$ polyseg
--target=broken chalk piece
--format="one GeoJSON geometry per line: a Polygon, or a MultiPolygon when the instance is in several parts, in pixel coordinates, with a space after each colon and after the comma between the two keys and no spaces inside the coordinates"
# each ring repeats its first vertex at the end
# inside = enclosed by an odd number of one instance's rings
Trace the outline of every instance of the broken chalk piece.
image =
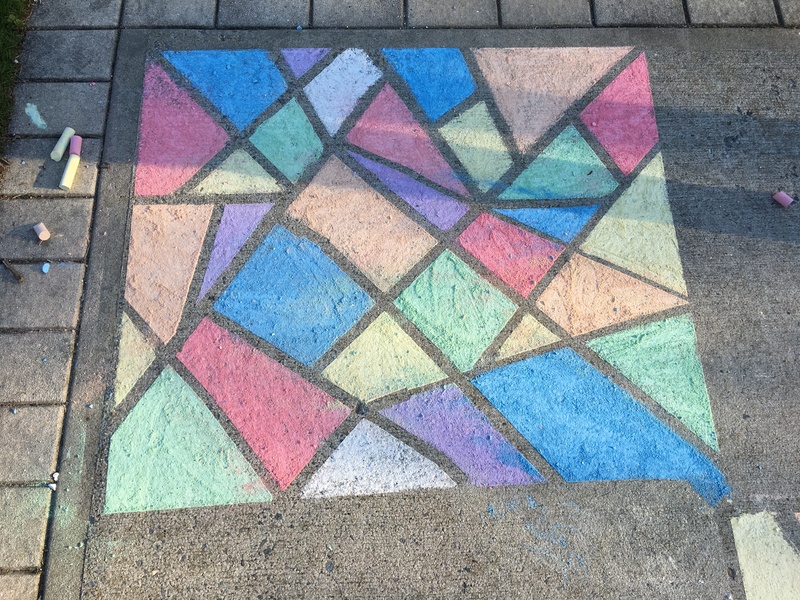
{"type": "Polygon", "coordinates": [[[69,143],[69,154],[74,155],[81,156],[82,141],[82,137],[77,135],[73,135],[69,143]]]}
{"type": "Polygon", "coordinates": [[[40,222],[33,226],[34,231],[40,241],[46,241],[50,239],[51,235],[45,224],[40,222]]]}
{"type": "Polygon", "coordinates": [[[49,272],[50,268],[50,264],[51,263],[47,262],[42,265],[42,271],[45,275],[46,274],[49,272]]]}
{"type": "Polygon", "coordinates": [[[773,199],[780,204],[785,208],[786,208],[793,203],[794,199],[783,191],[780,191],[773,195],[773,199]]]}
{"type": "Polygon", "coordinates": [[[74,180],[80,161],[80,157],[74,154],[70,154],[59,185],[59,188],[65,191],[69,191],[73,184],[74,180]]]}
{"type": "Polygon", "coordinates": [[[56,491],[57,487],[56,483],[48,483],[47,486],[50,489],[54,492],[56,491]]]}
{"type": "Polygon", "coordinates": [[[63,156],[71,139],[75,134],[75,130],[70,127],[66,127],[62,133],[50,155],[51,159],[58,162],[63,156]]]}

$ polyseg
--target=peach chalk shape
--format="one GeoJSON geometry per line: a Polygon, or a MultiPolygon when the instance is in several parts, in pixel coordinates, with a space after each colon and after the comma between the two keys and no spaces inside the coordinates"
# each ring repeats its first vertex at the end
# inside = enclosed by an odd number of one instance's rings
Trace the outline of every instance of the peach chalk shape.
{"type": "Polygon", "coordinates": [[[288,209],[287,214],[325,237],[370,279],[381,291],[388,291],[426,254],[438,243],[434,238],[367,184],[337,158],[332,157],[288,209]]]}
{"type": "Polygon", "coordinates": [[[556,276],[537,301],[537,306],[547,315],[573,336],[580,335],[643,316],[687,304],[683,300],[625,274],[578,254],[574,254],[556,276]]]}
{"type": "Polygon", "coordinates": [[[498,108],[510,126],[515,141],[520,151],[527,152],[548,129],[555,124],[568,107],[586,93],[614,64],[631,51],[632,47],[588,48],[488,48],[473,50],[479,66],[491,90],[498,108]]]}
{"type": "Polygon", "coordinates": [[[133,209],[126,280],[125,298],[162,341],[166,344],[176,333],[214,205],[135,205],[133,209]]]}

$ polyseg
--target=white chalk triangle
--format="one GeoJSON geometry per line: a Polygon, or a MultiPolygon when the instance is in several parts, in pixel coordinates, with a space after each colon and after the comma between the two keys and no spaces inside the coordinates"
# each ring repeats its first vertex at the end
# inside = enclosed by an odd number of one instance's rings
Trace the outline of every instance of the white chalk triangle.
{"type": "Polygon", "coordinates": [[[367,495],[397,492],[415,489],[446,488],[454,487],[456,483],[434,463],[370,421],[362,420],[307,483],[302,492],[303,498],[311,498],[352,495],[367,495]]]}

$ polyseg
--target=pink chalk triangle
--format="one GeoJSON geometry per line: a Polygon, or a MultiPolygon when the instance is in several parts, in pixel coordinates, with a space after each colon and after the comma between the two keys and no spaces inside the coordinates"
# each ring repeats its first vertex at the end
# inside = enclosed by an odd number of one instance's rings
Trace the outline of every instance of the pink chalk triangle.
{"type": "Polygon", "coordinates": [[[219,277],[224,271],[269,210],[275,205],[271,203],[262,203],[258,204],[230,204],[225,206],[221,221],[215,237],[212,250],[198,297],[198,301],[203,298],[219,277]]]}
{"type": "Polygon", "coordinates": [[[467,197],[469,193],[427,134],[391,86],[387,83],[346,137],[348,142],[384,158],[409,168],[444,187],[467,197]]]}
{"type": "Polygon", "coordinates": [[[136,196],[161,196],[170,194],[178,189],[202,168],[228,141],[228,135],[189,95],[185,90],[180,89],[158,65],[150,64],[145,74],[141,115],[140,135],[134,189],[136,196]]]}
{"type": "Polygon", "coordinates": [[[629,175],[659,139],[645,53],[642,53],[594,100],[581,112],[581,119],[616,163],[625,175],[629,175]]]}

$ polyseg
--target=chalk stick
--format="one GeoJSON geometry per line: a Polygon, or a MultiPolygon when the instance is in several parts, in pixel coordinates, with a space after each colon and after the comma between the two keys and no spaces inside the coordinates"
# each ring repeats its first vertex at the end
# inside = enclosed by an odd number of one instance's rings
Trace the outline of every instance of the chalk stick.
{"type": "Polygon", "coordinates": [[[70,127],[66,127],[60,137],[50,155],[52,160],[59,162],[64,154],[71,139],[75,134],[75,130],[70,127]]]}
{"type": "Polygon", "coordinates": [[[773,199],[780,204],[785,208],[789,206],[789,205],[793,203],[794,199],[783,191],[780,191],[774,195],[773,194],[773,199]]]}
{"type": "Polygon", "coordinates": [[[40,222],[33,226],[34,231],[40,241],[46,241],[50,239],[51,235],[45,224],[40,222]]]}
{"type": "Polygon", "coordinates": [[[82,137],[77,135],[73,135],[69,143],[69,154],[74,155],[81,156],[82,141],[82,137]]]}
{"type": "Polygon", "coordinates": [[[80,163],[80,157],[74,154],[70,154],[59,185],[59,188],[68,192],[72,187],[77,170],[80,163]]]}

